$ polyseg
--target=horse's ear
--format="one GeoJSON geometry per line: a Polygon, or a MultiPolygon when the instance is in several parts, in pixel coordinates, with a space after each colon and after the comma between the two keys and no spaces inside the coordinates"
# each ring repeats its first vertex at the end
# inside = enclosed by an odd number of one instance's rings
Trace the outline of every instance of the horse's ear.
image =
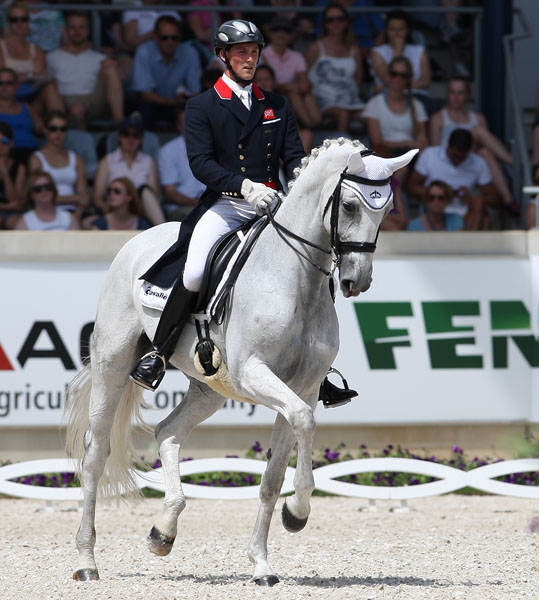
{"type": "Polygon", "coordinates": [[[400,156],[392,158],[386,159],[386,163],[389,167],[392,173],[405,166],[409,164],[409,163],[419,151],[419,149],[413,149],[400,156]]]}
{"type": "Polygon", "coordinates": [[[357,174],[361,172],[365,169],[365,165],[360,150],[349,155],[347,165],[347,171],[353,174],[357,174]]]}

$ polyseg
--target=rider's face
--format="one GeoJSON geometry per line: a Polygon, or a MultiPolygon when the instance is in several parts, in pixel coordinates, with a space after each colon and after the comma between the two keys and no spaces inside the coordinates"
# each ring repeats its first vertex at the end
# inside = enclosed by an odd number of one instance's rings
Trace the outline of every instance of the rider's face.
{"type": "Polygon", "coordinates": [[[252,43],[240,43],[232,46],[228,51],[228,58],[233,70],[239,78],[250,81],[254,78],[259,54],[259,48],[258,44],[252,43]]]}

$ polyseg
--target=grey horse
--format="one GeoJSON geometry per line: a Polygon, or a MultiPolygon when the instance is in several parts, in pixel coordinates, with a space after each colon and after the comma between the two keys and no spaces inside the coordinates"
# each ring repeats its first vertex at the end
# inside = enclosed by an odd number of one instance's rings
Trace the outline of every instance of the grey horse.
{"type": "MultiPolygon", "coordinates": [[[[282,520],[288,531],[300,531],[307,522],[314,483],[312,468],[312,444],[319,387],[337,354],[339,343],[337,316],[327,280],[337,271],[340,289],[345,297],[355,296],[371,287],[373,251],[382,219],[392,207],[391,174],[411,161],[417,150],[389,160],[376,156],[357,141],[328,140],[303,160],[278,212],[260,236],[234,286],[225,319],[221,325],[211,322],[210,330],[221,359],[219,381],[202,375],[194,364],[197,335],[192,322],[185,327],[171,361],[191,381],[185,399],[154,429],[166,483],[163,510],[155,520],[147,542],[154,554],[165,555],[171,551],[177,532],[177,520],[186,504],[180,477],[180,448],[193,428],[215,413],[222,406],[225,396],[263,405],[277,412],[270,444],[272,453],[261,482],[259,511],[247,552],[254,566],[253,581],[269,587],[280,581],[267,560],[267,540],[272,514],[281,489],[290,454],[296,442],[298,455],[293,494],[283,505],[282,520]]],[[[100,295],[91,348],[91,361],[69,385],[66,403],[68,453],[79,460],[84,499],[82,518],[76,541],[79,557],[73,577],[79,580],[99,580],[95,557],[95,507],[99,488],[107,495],[128,494],[136,488],[132,467],[131,429],[140,419],[141,389],[129,380],[129,370],[142,349],[153,337],[160,313],[139,303],[140,277],[177,238],[179,223],[167,223],[138,234],[122,248],[111,265],[100,295]]]]}

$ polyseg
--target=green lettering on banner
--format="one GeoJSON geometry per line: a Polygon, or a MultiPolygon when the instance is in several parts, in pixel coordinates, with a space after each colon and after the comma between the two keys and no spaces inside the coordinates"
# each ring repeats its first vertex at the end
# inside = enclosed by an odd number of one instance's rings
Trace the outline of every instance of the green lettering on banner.
{"type": "Polygon", "coordinates": [[[368,361],[371,369],[397,369],[393,351],[393,347],[411,347],[408,329],[389,329],[387,325],[387,317],[396,316],[413,317],[413,312],[411,302],[361,302],[354,305],[365,348],[368,361]],[[384,338],[394,338],[403,337],[408,339],[393,341],[383,341],[384,338]]]}
{"type": "MultiPolygon", "coordinates": [[[[508,368],[508,339],[511,338],[526,360],[531,367],[539,367],[539,339],[531,334],[526,335],[498,336],[493,336],[492,341],[493,363],[494,368],[508,368]]],[[[490,301],[491,323],[492,330],[525,329],[531,330],[531,318],[530,313],[522,301],[490,301]]]]}
{"type": "Polygon", "coordinates": [[[490,306],[491,326],[492,330],[527,329],[531,329],[531,319],[530,314],[526,307],[522,301],[491,301],[490,306]]]}
{"type": "MultiPolygon", "coordinates": [[[[464,325],[460,326],[453,325],[453,316],[480,316],[480,310],[479,301],[430,301],[422,303],[423,315],[427,334],[462,332],[474,330],[473,326],[464,325]]],[[[467,355],[461,356],[457,354],[457,345],[472,345],[476,343],[475,337],[447,338],[442,339],[427,339],[431,364],[432,369],[444,369],[483,368],[483,357],[479,355],[467,355]]]]}

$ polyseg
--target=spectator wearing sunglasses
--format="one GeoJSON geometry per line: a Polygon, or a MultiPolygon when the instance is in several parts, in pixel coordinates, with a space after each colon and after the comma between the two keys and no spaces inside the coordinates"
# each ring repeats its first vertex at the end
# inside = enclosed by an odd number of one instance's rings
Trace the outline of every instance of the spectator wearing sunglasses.
{"type": "Polygon", "coordinates": [[[67,130],[67,115],[60,111],[51,111],[46,115],[44,131],[46,142],[44,146],[30,157],[29,164],[30,172],[44,171],[49,173],[54,180],[58,194],[56,203],[59,208],[75,212],[79,218],[89,205],[90,201],[87,185],[87,179],[83,159],[74,152],[63,147],[67,130]]]}
{"type": "Polygon", "coordinates": [[[301,126],[312,129],[321,123],[321,114],[312,92],[312,86],[307,75],[307,64],[303,55],[299,52],[293,50],[289,47],[293,37],[293,25],[289,18],[277,15],[269,22],[268,33],[270,42],[263,50],[261,56],[261,62],[272,67],[276,81],[276,92],[287,97],[290,102],[296,118],[301,126]]]}
{"type": "Polygon", "coordinates": [[[31,174],[28,181],[25,194],[27,211],[20,218],[15,229],[20,230],[45,231],[56,231],[77,230],[81,228],[76,216],[68,211],[59,209],[56,205],[57,191],[53,178],[48,172],[38,171],[31,174]]]}
{"type": "Polygon", "coordinates": [[[425,210],[423,214],[409,222],[407,229],[411,231],[459,231],[464,229],[464,222],[461,215],[454,213],[446,213],[445,210],[451,201],[452,191],[447,184],[440,180],[434,180],[425,188],[424,205],[425,210]]]}
{"type": "Polygon", "coordinates": [[[345,8],[336,3],[329,3],[323,14],[323,30],[322,37],[310,46],[306,56],[309,69],[309,78],[313,86],[313,94],[317,102],[325,123],[330,122],[338,130],[347,134],[351,120],[359,120],[364,105],[359,94],[359,87],[362,81],[362,61],[359,48],[356,43],[350,27],[350,18],[345,8]]]}
{"type": "Polygon", "coordinates": [[[12,156],[11,152],[13,145],[13,131],[9,124],[4,122],[0,122],[0,229],[12,229],[16,223],[22,210],[23,205],[22,201],[26,176],[26,168],[23,163],[12,156]]]}
{"type": "Polygon", "coordinates": [[[151,223],[143,217],[143,208],[136,188],[132,181],[125,177],[112,180],[106,191],[105,202],[106,210],[105,214],[96,218],[95,215],[87,219],[83,224],[83,228],[95,230],[144,230],[151,227],[151,223]]]}
{"type": "Polygon", "coordinates": [[[158,118],[169,122],[173,122],[175,106],[185,102],[186,98],[199,92],[202,71],[197,52],[190,46],[180,42],[180,24],[172,17],[165,15],[157,19],[154,29],[155,39],[147,42],[138,47],[134,57],[131,86],[133,91],[138,93],[140,100],[140,110],[142,114],[145,128],[150,129],[154,127],[158,118]]]}
{"type": "MultiPolygon", "coordinates": [[[[389,65],[390,80],[388,89],[372,98],[366,105],[363,115],[365,119],[372,148],[380,155],[386,157],[397,156],[415,148],[423,149],[427,144],[427,130],[426,126],[428,118],[423,105],[409,94],[412,75],[411,65],[407,58],[400,56],[392,60],[389,65]]],[[[402,183],[408,171],[408,167],[397,171],[396,177],[402,183]]]]}
{"type": "Polygon", "coordinates": [[[165,217],[159,199],[159,182],[156,163],[151,156],[142,152],[141,147],[144,130],[140,115],[135,113],[120,122],[118,130],[118,148],[102,158],[98,165],[93,188],[93,205],[104,214],[107,210],[106,200],[106,192],[112,181],[121,178],[128,178],[135,185],[143,206],[145,217],[154,225],[165,222],[165,217]]]}
{"type": "MultiPolygon", "coordinates": [[[[167,11],[147,10],[144,11],[130,10],[124,12],[122,16],[122,40],[129,51],[134,52],[141,44],[154,39],[155,36],[154,31],[155,24],[160,16],[167,15],[179,22],[181,21],[180,15],[176,12],[172,10],[167,11]]],[[[142,0],[140,5],[149,7],[156,4],[156,0],[142,0]]]]}
{"type": "Polygon", "coordinates": [[[34,131],[41,131],[43,126],[42,122],[39,116],[28,103],[18,101],[16,98],[16,92],[18,80],[17,75],[13,69],[4,67],[0,69],[0,120],[9,124],[14,134],[13,140],[12,155],[19,160],[26,164],[30,155],[37,149],[38,145],[34,131]]]}
{"type": "Polygon", "coordinates": [[[56,80],[60,94],[67,108],[71,127],[86,129],[89,120],[111,117],[116,124],[123,118],[124,93],[116,61],[108,58],[103,54],[92,49],[89,39],[90,25],[88,14],[83,12],[71,12],[66,19],[66,42],[62,47],[47,54],[47,64],[49,72],[56,80]]]}
{"type": "Polygon", "coordinates": [[[55,82],[51,78],[47,70],[45,54],[41,47],[27,40],[30,35],[30,13],[25,4],[20,2],[14,2],[8,6],[6,11],[7,23],[4,39],[0,39],[0,67],[10,67],[17,73],[18,83],[16,96],[19,101],[32,102],[33,107],[39,112],[43,110],[62,110],[64,106],[55,82]]]}

